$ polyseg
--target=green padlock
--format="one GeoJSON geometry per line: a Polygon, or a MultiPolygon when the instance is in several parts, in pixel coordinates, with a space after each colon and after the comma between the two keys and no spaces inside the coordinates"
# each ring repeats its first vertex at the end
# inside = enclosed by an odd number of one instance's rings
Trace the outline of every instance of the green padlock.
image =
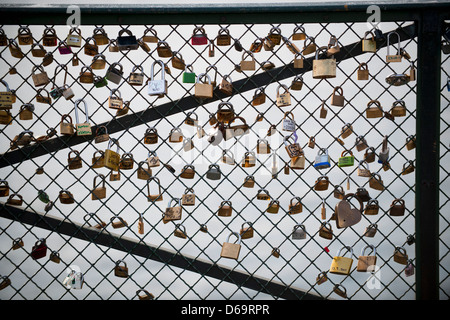
{"type": "Polygon", "coordinates": [[[44,191],[42,190],[38,190],[38,196],[39,200],[47,204],[48,203],[50,202],[48,194],[44,191]]]}
{"type": "Polygon", "coordinates": [[[346,167],[353,166],[354,164],[354,157],[352,152],[348,150],[344,150],[341,154],[341,156],[338,161],[338,166],[341,167],[346,167]],[[346,155],[346,154],[350,154],[351,155],[346,155]]]}
{"type": "Polygon", "coordinates": [[[96,88],[100,88],[106,86],[108,83],[107,79],[106,78],[106,77],[95,76],[94,79],[94,85],[96,88]]]}
{"type": "Polygon", "coordinates": [[[193,69],[192,65],[188,64],[187,66],[186,64],[185,70],[183,74],[183,83],[195,83],[196,81],[196,75],[193,69]]]}

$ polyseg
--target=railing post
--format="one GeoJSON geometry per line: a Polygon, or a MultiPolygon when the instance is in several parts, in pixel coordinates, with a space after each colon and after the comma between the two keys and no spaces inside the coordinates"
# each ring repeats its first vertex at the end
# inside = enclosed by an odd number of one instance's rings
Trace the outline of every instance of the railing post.
{"type": "Polygon", "coordinates": [[[418,54],[417,67],[418,71],[417,84],[417,136],[416,141],[417,145],[416,152],[416,222],[416,300],[437,300],[439,296],[439,278],[438,274],[439,268],[439,230],[438,226],[439,218],[439,184],[440,104],[441,32],[441,22],[439,12],[431,10],[424,10],[418,23],[418,54]]]}

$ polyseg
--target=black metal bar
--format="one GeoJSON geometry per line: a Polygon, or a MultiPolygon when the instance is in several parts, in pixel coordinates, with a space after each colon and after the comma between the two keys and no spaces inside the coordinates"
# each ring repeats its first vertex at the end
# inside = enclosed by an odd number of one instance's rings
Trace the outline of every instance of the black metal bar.
{"type": "Polygon", "coordinates": [[[291,286],[287,286],[279,282],[252,275],[242,271],[228,268],[228,267],[195,257],[182,254],[178,252],[151,245],[144,242],[118,235],[64,219],[47,214],[24,210],[20,208],[0,203],[0,217],[9,219],[69,236],[75,238],[87,241],[125,252],[131,254],[163,263],[201,274],[201,275],[229,282],[240,287],[244,287],[285,299],[323,300],[324,298],[291,286]]]}
{"type": "MultiPolygon", "coordinates": [[[[187,97],[138,112],[123,116],[98,125],[107,127],[108,133],[112,134],[124,130],[123,128],[129,128],[147,123],[151,121],[157,120],[163,116],[165,117],[197,107],[200,101],[192,95],[187,97]]],[[[87,141],[94,137],[58,137],[13,151],[8,152],[0,156],[0,168],[24,161],[69,147],[77,145],[87,141]]],[[[236,93],[240,93],[255,89],[262,86],[311,71],[314,57],[305,59],[304,68],[300,69],[293,68],[293,63],[280,67],[237,81],[232,83],[236,93]]],[[[343,47],[335,56],[336,61],[339,62],[363,54],[358,41],[343,47]]],[[[399,34],[402,41],[416,37],[416,30],[415,23],[405,27],[396,29],[399,34]]],[[[214,92],[214,97],[205,101],[207,103],[215,102],[227,96],[222,93],[217,88],[214,92]]],[[[381,48],[386,46],[386,41],[378,45],[381,48]]],[[[91,129],[95,132],[96,128],[95,126],[91,129]]]]}
{"type": "Polygon", "coordinates": [[[418,59],[417,64],[418,68],[417,87],[417,136],[416,161],[417,165],[416,174],[416,262],[417,274],[416,278],[417,294],[416,299],[438,300],[439,296],[439,172],[440,118],[440,101],[441,35],[441,29],[442,17],[438,11],[430,10],[425,10],[419,23],[418,32],[418,59]]]}

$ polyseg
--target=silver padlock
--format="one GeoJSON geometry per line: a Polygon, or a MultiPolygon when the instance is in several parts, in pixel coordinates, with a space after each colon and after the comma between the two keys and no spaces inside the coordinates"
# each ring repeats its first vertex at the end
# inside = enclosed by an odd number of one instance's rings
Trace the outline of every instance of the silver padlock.
{"type": "Polygon", "coordinates": [[[83,99],[79,99],[75,101],[75,105],[74,110],[75,108],[75,113],[76,125],[75,125],[77,137],[78,136],[92,135],[91,124],[90,126],[89,119],[88,108],[86,103],[83,99]],[[80,123],[79,121],[78,110],[78,106],[81,102],[84,104],[85,116],[86,121],[84,123],[80,123]]]}
{"type": "Polygon", "coordinates": [[[394,32],[390,32],[387,36],[387,50],[386,61],[387,63],[392,62],[401,62],[402,58],[401,50],[400,45],[400,36],[397,32],[393,31],[394,32]],[[395,35],[397,38],[397,54],[391,55],[390,52],[390,48],[391,44],[390,43],[390,39],[391,35],[395,35]]]}
{"type": "Polygon", "coordinates": [[[155,60],[157,61],[154,61],[151,67],[151,78],[148,84],[148,94],[151,96],[162,96],[167,93],[167,84],[165,78],[165,67],[164,62],[160,60],[155,60]],[[161,67],[161,79],[157,80],[154,79],[154,66],[158,63],[161,67]]]}
{"type": "Polygon", "coordinates": [[[294,132],[296,126],[293,113],[289,111],[290,112],[285,112],[283,121],[282,130],[285,131],[294,132]],[[291,117],[288,116],[290,115],[291,117]]]}
{"type": "Polygon", "coordinates": [[[292,239],[295,240],[306,239],[306,230],[304,225],[302,224],[296,224],[293,228],[292,235],[292,239]]]}
{"type": "Polygon", "coordinates": [[[315,160],[314,167],[318,169],[322,169],[329,168],[330,166],[330,158],[328,154],[328,149],[322,148],[320,148],[316,157],[315,156],[315,160]]]}
{"type": "Polygon", "coordinates": [[[106,79],[116,84],[119,84],[122,79],[123,73],[123,68],[121,64],[116,62],[112,64],[111,65],[106,73],[106,79]]]}
{"type": "Polygon", "coordinates": [[[210,179],[211,180],[219,180],[221,177],[221,173],[220,168],[219,166],[215,164],[211,164],[210,166],[209,164],[209,168],[206,174],[206,178],[210,179]]]}

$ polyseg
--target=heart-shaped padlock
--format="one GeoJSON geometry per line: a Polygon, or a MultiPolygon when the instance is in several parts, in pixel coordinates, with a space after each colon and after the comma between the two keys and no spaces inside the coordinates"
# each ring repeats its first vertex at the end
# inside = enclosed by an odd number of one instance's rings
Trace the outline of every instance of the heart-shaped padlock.
{"type": "Polygon", "coordinates": [[[336,204],[335,210],[336,220],[336,224],[337,228],[343,228],[351,226],[357,224],[361,219],[361,214],[363,210],[363,202],[356,196],[352,193],[347,193],[344,197],[340,202],[336,204]],[[360,205],[360,209],[352,208],[350,203],[347,199],[352,197],[357,199],[360,205]]]}

